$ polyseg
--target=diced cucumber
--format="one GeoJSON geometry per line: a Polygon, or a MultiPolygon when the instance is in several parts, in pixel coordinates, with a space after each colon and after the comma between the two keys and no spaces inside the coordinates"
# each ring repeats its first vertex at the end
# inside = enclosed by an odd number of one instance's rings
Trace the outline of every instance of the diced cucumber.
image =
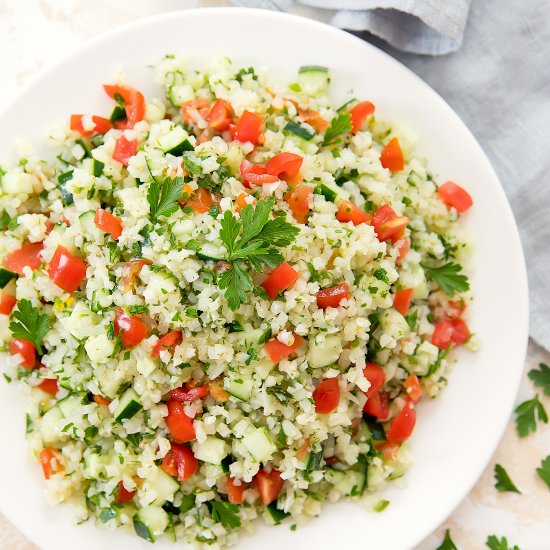
{"type": "Polygon", "coordinates": [[[102,454],[98,448],[96,452],[92,452],[84,455],[84,461],[83,474],[84,478],[92,480],[104,479],[107,476],[105,467],[111,460],[112,456],[108,454],[102,454]]]}
{"type": "Polygon", "coordinates": [[[157,536],[161,535],[166,529],[169,523],[169,518],[167,513],[160,506],[150,505],[150,506],[140,509],[137,514],[133,517],[133,523],[136,534],[140,537],[150,542],[155,542],[157,536]]]}
{"type": "Polygon", "coordinates": [[[166,75],[166,97],[174,107],[181,108],[182,103],[192,98],[194,93],[191,84],[185,84],[183,74],[178,71],[176,72],[171,72],[166,75]]]}
{"type": "Polygon", "coordinates": [[[18,277],[18,275],[17,274],[7,270],[3,268],[0,268],[0,288],[5,288],[9,282],[13,279],[18,277]]]}
{"type": "Polygon", "coordinates": [[[339,113],[347,112],[357,101],[355,98],[352,98],[338,108],[337,111],[339,113]]]}
{"type": "Polygon", "coordinates": [[[156,495],[154,503],[161,506],[168,501],[172,502],[175,494],[180,488],[180,483],[174,478],[168,474],[160,467],[156,467],[155,475],[150,480],[150,490],[156,495]]]}
{"type": "Polygon", "coordinates": [[[139,401],[137,393],[131,388],[130,388],[124,392],[120,399],[119,405],[117,409],[114,414],[115,420],[121,422],[126,419],[131,418],[136,414],[142,409],[142,405],[139,401]]]}
{"type": "Polygon", "coordinates": [[[299,123],[294,121],[289,121],[283,129],[283,132],[287,134],[292,134],[304,140],[309,141],[314,137],[315,133],[313,131],[299,123]]]}
{"type": "Polygon", "coordinates": [[[208,436],[204,442],[200,443],[196,442],[193,446],[193,451],[197,459],[212,464],[220,465],[222,461],[228,454],[228,450],[225,441],[216,437],[208,436]]]}
{"type": "Polygon", "coordinates": [[[220,464],[204,463],[201,468],[201,473],[203,473],[205,478],[209,480],[209,485],[213,485],[217,479],[224,478],[226,473],[223,467],[223,461],[225,460],[224,458],[220,464]]]}
{"type": "Polygon", "coordinates": [[[346,495],[351,496],[361,496],[363,493],[366,486],[366,472],[365,468],[353,470],[342,471],[330,468],[327,468],[325,472],[325,479],[330,483],[334,485],[337,490],[346,495]]]}
{"type": "Polygon", "coordinates": [[[103,299],[109,295],[109,292],[104,288],[93,291],[90,306],[91,311],[96,313],[101,311],[105,308],[101,305],[103,299]]]}
{"type": "Polygon", "coordinates": [[[82,403],[82,397],[75,395],[69,395],[58,402],[58,406],[63,416],[67,419],[73,416],[73,412],[81,407],[82,403]]]}
{"type": "Polygon", "coordinates": [[[278,525],[285,519],[291,515],[283,510],[278,509],[275,501],[266,506],[264,513],[264,518],[268,524],[274,525],[278,525]]]}
{"type": "Polygon", "coordinates": [[[99,177],[103,175],[103,171],[105,164],[102,162],[94,158],[92,161],[92,172],[95,177],[99,177]]]}
{"type": "Polygon", "coordinates": [[[175,155],[180,155],[185,151],[193,151],[194,148],[190,141],[187,133],[181,126],[177,126],[163,136],[159,137],[158,142],[164,153],[175,155]]]}
{"type": "Polygon", "coordinates": [[[326,92],[330,79],[328,68],[320,66],[302,66],[299,71],[298,81],[303,91],[310,95],[316,95],[323,92],[326,92]]]}
{"type": "Polygon", "coordinates": [[[36,179],[32,174],[22,173],[5,173],[2,178],[2,187],[5,194],[10,194],[14,195],[19,193],[32,194],[34,191],[34,183],[36,179]]]}
{"type": "Polygon", "coordinates": [[[97,227],[94,222],[95,216],[95,212],[91,210],[85,212],[79,216],[80,223],[84,231],[93,235],[98,231],[97,227]]]}
{"type": "Polygon", "coordinates": [[[224,387],[227,392],[233,396],[243,401],[249,401],[252,391],[254,384],[253,378],[238,377],[240,378],[232,378],[226,377],[224,381],[224,387]]]}
{"type": "Polygon", "coordinates": [[[341,338],[339,335],[329,335],[319,334],[309,340],[307,357],[308,363],[311,368],[317,368],[324,367],[337,362],[343,350],[341,338]]]}
{"type": "Polygon", "coordinates": [[[269,432],[266,427],[261,427],[256,429],[242,438],[242,443],[243,445],[256,461],[261,462],[268,460],[277,449],[271,439],[269,432]]]}
{"type": "Polygon", "coordinates": [[[407,178],[407,183],[412,186],[415,187],[419,187],[422,185],[423,181],[419,174],[412,170],[409,174],[407,178]]]}
{"type": "Polygon", "coordinates": [[[84,349],[88,358],[94,363],[99,364],[108,361],[114,350],[114,340],[110,340],[106,334],[102,333],[95,336],[89,337],[84,345],[84,349]]]}
{"type": "Polygon", "coordinates": [[[222,260],[226,256],[226,252],[223,248],[215,246],[209,243],[205,243],[201,245],[201,249],[196,252],[198,258],[204,261],[212,261],[217,262],[222,260]]]}
{"type": "Polygon", "coordinates": [[[99,326],[102,318],[97,314],[91,311],[84,303],[79,301],[73,309],[70,316],[62,320],[63,324],[70,334],[79,340],[97,335],[102,330],[99,326]]]}
{"type": "Polygon", "coordinates": [[[323,448],[318,443],[316,448],[311,450],[308,456],[306,467],[306,471],[310,472],[312,471],[321,470],[321,465],[323,458],[323,448]]]}
{"type": "Polygon", "coordinates": [[[73,194],[69,192],[67,188],[67,183],[72,179],[73,175],[73,169],[63,173],[58,176],[58,180],[59,188],[63,205],[66,206],[72,205],[74,202],[73,194]]]}
{"type": "Polygon", "coordinates": [[[380,326],[383,332],[391,336],[395,339],[398,340],[406,335],[410,332],[410,328],[405,318],[398,311],[393,308],[391,308],[384,311],[384,312],[380,317],[380,326]]]}
{"type": "Polygon", "coordinates": [[[67,438],[69,436],[61,431],[65,424],[65,420],[61,411],[56,405],[46,412],[42,418],[40,426],[40,432],[44,443],[47,444],[53,443],[67,438]]]}
{"type": "Polygon", "coordinates": [[[320,184],[316,187],[315,192],[317,194],[323,195],[327,201],[334,202],[338,202],[348,198],[349,194],[340,188],[336,183],[329,182],[325,182],[320,184]]]}

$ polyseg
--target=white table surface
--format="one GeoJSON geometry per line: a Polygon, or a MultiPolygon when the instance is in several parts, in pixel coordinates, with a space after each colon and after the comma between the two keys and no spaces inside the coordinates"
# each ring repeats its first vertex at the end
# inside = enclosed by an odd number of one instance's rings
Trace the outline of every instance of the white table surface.
{"type": "MultiPolygon", "coordinates": [[[[442,526],[413,550],[435,550],[442,540],[445,529],[450,528],[454,541],[461,550],[481,550],[489,534],[505,535],[510,543],[517,544],[521,550],[550,550],[550,489],[536,476],[535,469],[550,452],[550,425],[540,426],[536,434],[520,441],[511,422],[490,464],[473,490],[442,526]],[[503,464],[523,494],[499,493],[494,489],[493,470],[495,462],[503,464]]],[[[19,88],[45,66],[60,59],[88,39],[125,22],[166,11],[196,7],[226,5],[231,2],[211,0],[201,2],[196,0],[0,0],[0,109],[16,95],[19,88]]],[[[37,550],[35,546],[0,514],[0,550],[37,550]]],[[[550,355],[531,342],[525,366],[525,373],[542,361],[550,364],[550,355]]],[[[535,389],[525,375],[518,396],[518,402],[532,397],[535,389]]],[[[550,398],[542,397],[544,403],[550,411],[550,398]]]]}

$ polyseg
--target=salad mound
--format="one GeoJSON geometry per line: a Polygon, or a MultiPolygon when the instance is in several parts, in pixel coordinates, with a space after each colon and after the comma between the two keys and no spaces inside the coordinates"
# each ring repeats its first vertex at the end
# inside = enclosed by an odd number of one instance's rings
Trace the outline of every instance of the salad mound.
{"type": "Polygon", "coordinates": [[[468,280],[461,265],[471,252],[457,219],[473,205],[469,193],[453,182],[438,183],[416,150],[413,130],[378,119],[373,102],[350,98],[341,106],[329,98],[329,69],[319,66],[301,67],[294,83],[276,82],[265,70],[235,67],[227,57],[199,70],[189,68],[183,58],[167,55],[154,69],[163,93],[149,99],[124,82],[102,86],[114,102],[111,116],[72,114],[68,125],[53,130],[48,138],[55,154],[42,161],[30,149],[20,148],[18,163],[0,163],[0,288],[0,344],[10,353],[5,381],[17,383],[28,396],[26,438],[42,469],[46,494],[51,503],[71,502],[82,520],[94,518],[108,528],[127,525],[149,542],[166,533],[176,539],[213,548],[235,544],[241,531],[250,531],[258,515],[271,524],[296,524],[321,513],[323,503],[351,497],[380,512],[390,503],[382,497],[385,483],[403,475],[412,460],[406,443],[415,428],[417,403],[434,396],[447,384],[448,354],[455,346],[474,344],[465,317],[470,299],[468,280]]]}

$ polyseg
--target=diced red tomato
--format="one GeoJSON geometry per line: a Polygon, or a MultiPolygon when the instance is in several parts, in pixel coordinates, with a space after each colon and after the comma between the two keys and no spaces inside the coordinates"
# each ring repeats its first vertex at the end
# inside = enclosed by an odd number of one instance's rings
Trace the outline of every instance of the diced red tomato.
{"type": "Polygon", "coordinates": [[[96,212],[94,220],[95,225],[100,229],[110,234],[114,240],[118,240],[118,239],[122,233],[122,224],[121,219],[105,210],[100,208],[96,212]]]}
{"type": "Polygon", "coordinates": [[[449,208],[451,207],[455,208],[458,213],[462,213],[468,210],[473,204],[472,198],[468,192],[454,182],[448,181],[440,186],[437,192],[440,198],[449,208]]]}
{"type": "Polygon", "coordinates": [[[34,345],[30,341],[17,338],[10,341],[9,350],[10,355],[19,355],[21,358],[19,365],[25,369],[32,370],[36,365],[36,350],[34,345]]]}
{"type": "Polygon", "coordinates": [[[175,347],[182,342],[182,331],[176,330],[168,333],[161,337],[156,344],[153,349],[151,355],[159,359],[161,351],[165,350],[173,353],[175,347]]]}
{"type": "Polygon", "coordinates": [[[385,381],[385,374],[381,366],[372,363],[367,363],[363,371],[364,376],[371,384],[369,388],[366,392],[367,400],[363,409],[365,413],[383,420],[387,419],[389,412],[389,401],[387,393],[381,390],[385,381]]]}
{"type": "Polygon", "coordinates": [[[313,190],[311,187],[304,185],[299,185],[293,189],[286,199],[295,219],[300,223],[306,223],[308,215],[312,206],[313,200],[313,190]]]}
{"type": "Polygon", "coordinates": [[[131,260],[125,263],[123,271],[123,288],[125,292],[129,290],[134,286],[136,279],[144,265],[149,265],[152,263],[150,260],[140,259],[138,260],[131,260]]]}
{"type": "Polygon", "coordinates": [[[91,116],[91,119],[95,126],[92,130],[85,130],[83,122],[82,117],[86,115],[73,114],[70,118],[70,129],[79,133],[84,136],[89,136],[97,134],[104,134],[112,128],[111,120],[98,116],[91,116]]]}
{"type": "Polygon", "coordinates": [[[409,398],[415,403],[419,401],[422,395],[422,388],[420,382],[418,378],[415,374],[410,374],[407,378],[404,383],[405,390],[409,398]]]}
{"type": "Polygon", "coordinates": [[[117,138],[112,158],[123,165],[128,166],[130,158],[135,155],[137,150],[138,144],[138,140],[128,140],[123,134],[117,138]]]}
{"type": "Polygon", "coordinates": [[[398,255],[396,261],[397,265],[401,265],[410,250],[411,242],[410,238],[407,236],[400,239],[396,244],[398,255]]]}
{"type": "Polygon", "coordinates": [[[299,272],[294,269],[288,262],[284,262],[276,268],[265,280],[262,284],[269,298],[273,299],[282,291],[286,290],[294,284],[299,277],[299,272]]]}
{"type": "Polygon", "coordinates": [[[12,252],[5,256],[2,263],[3,263],[4,268],[20,275],[23,275],[23,267],[30,267],[33,271],[39,268],[42,262],[40,257],[43,247],[43,243],[24,243],[21,248],[12,252]]]}
{"type": "Polygon", "coordinates": [[[314,128],[318,132],[323,133],[327,129],[329,125],[328,121],[321,116],[319,112],[312,109],[303,109],[295,104],[299,114],[302,118],[304,122],[306,122],[314,128]]]}
{"type": "Polygon", "coordinates": [[[378,208],[371,223],[375,230],[380,241],[388,241],[395,243],[404,237],[404,231],[409,221],[409,219],[405,216],[398,216],[395,212],[389,205],[385,204],[378,208]]]}
{"type": "Polygon", "coordinates": [[[206,189],[198,189],[195,193],[192,198],[188,200],[186,204],[191,207],[194,213],[197,214],[209,212],[210,209],[213,205],[218,203],[215,197],[211,192],[206,189]]]}
{"type": "Polygon", "coordinates": [[[15,306],[17,302],[16,298],[12,295],[2,291],[0,298],[0,314],[6,315],[10,315],[11,312],[15,306]]]}
{"type": "Polygon", "coordinates": [[[164,471],[170,475],[177,478],[181,482],[188,479],[198,471],[199,465],[198,461],[190,448],[186,446],[175,443],[171,443],[171,449],[165,456],[162,462],[161,466],[164,471]]]}
{"type": "Polygon", "coordinates": [[[336,216],[337,220],[342,223],[346,223],[351,222],[355,225],[358,225],[362,223],[368,223],[372,220],[372,216],[366,212],[349,201],[345,200],[340,204],[336,216]]]}
{"type": "Polygon", "coordinates": [[[205,120],[209,117],[210,105],[207,99],[203,97],[199,97],[194,99],[184,102],[181,107],[183,119],[188,122],[196,124],[202,119],[205,120]]]}
{"type": "Polygon", "coordinates": [[[386,436],[388,443],[393,444],[398,444],[403,442],[411,436],[416,422],[416,414],[414,408],[414,404],[411,400],[407,400],[403,408],[391,421],[386,436]]]}
{"type": "Polygon", "coordinates": [[[96,404],[103,406],[109,406],[111,402],[112,401],[99,395],[94,395],[93,399],[96,404]]]}
{"type": "Polygon", "coordinates": [[[404,167],[404,159],[398,138],[394,137],[384,148],[381,153],[380,160],[383,167],[388,169],[393,172],[401,171],[404,167]]]}
{"type": "Polygon", "coordinates": [[[395,460],[399,447],[398,445],[392,444],[387,441],[382,441],[375,444],[375,448],[383,453],[383,456],[385,460],[391,461],[395,460]]]}
{"type": "Polygon", "coordinates": [[[339,404],[340,396],[340,390],[338,380],[337,378],[329,378],[322,381],[316,388],[313,393],[313,398],[315,402],[315,408],[317,413],[322,414],[327,414],[335,410],[339,404]]]}
{"type": "Polygon", "coordinates": [[[234,478],[228,477],[225,482],[226,489],[228,497],[228,501],[232,504],[241,505],[244,501],[244,495],[245,485],[242,481],[237,485],[234,478]]]}
{"type": "Polygon", "coordinates": [[[145,100],[143,95],[137,90],[129,86],[115,85],[104,85],[104,90],[111,98],[115,99],[115,95],[119,95],[123,100],[125,104],[125,109],[128,123],[128,127],[133,127],[135,124],[143,119],[145,115],[145,100]]]}
{"type": "Polygon", "coordinates": [[[217,131],[222,132],[228,129],[233,120],[233,110],[230,103],[222,99],[218,99],[213,105],[210,110],[208,117],[210,127],[217,131]]]}
{"type": "Polygon", "coordinates": [[[297,185],[299,177],[299,173],[303,160],[303,156],[288,152],[284,152],[275,155],[266,163],[266,170],[268,174],[275,176],[279,179],[283,180],[293,186],[297,185]]]}
{"type": "Polygon", "coordinates": [[[193,381],[189,381],[183,387],[174,389],[169,392],[171,398],[176,399],[181,402],[190,402],[205,397],[210,394],[209,384],[205,383],[198,385],[193,381]]]}
{"type": "Polygon", "coordinates": [[[294,353],[298,348],[302,344],[303,340],[298,334],[294,334],[294,340],[293,344],[289,346],[284,344],[275,338],[268,341],[263,347],[274,364],[278,364],[281,360],[288,357],[294,353]]]}
{"type": "Polygon", "coordinates": [[[263,118],[258,114],[245,110],[238,121],[233,133],[233,139],[234,139],[243,143],[250,142],[254,145],[258,145],[261,139],[262,128],[263,124],[263,118]]]}
{"type": "Polygon", "coordinates": [[[72,254],[64,246],[58,245],[49,265],[48,272],[50,279],[60,288],[68,292],[73,292],[78,288],[86,276],[87,266],[83,259],[72,254]]]}
{"type": "Polygon", "coordinates": [[[192,441],[196,439],[193,423],[193,419],[188,416],[185,412],[183,406],[180,401],[171,398],[167,401],[168,415],[165,419],[168,429],[169,429],[174,440],[179,443],[184,443],[192,441]]]}
{"type": "Polygon", "coordinates": [[[348,282],[346,282],[336,286],[324,289],[317,292],[317,307],[324,309],[328,307],[338,307],[343,299],[349,299],[351,295],[348,282]]]}
{"type": "Polygon", "coordinates": [[[267,174],[265,165],[257,164],[255,165],[246,159],[243,159],[240,166],[240,173],[243,180],[243,185],[249,189],[251,184],[259,185],[277,182],[279,178],[273,175],[267,174]]]}
{"type": "Polygon", "coordinates": [[[396,310],[404,316],[409,310],[414,290],[410,288],[400,290],[395,293],[394,298],[393,305],[396,310]]]}
{"type": "Polygon", "coordinates": [[[36,386],[46,393],[48,393],[54,397],[57,393],[59,389],[57,379],[44,379],[36,386]]]}
{"type": "Polygon", "coordinates": [[[129,502],[133,499],[137,491],[136,490],[130,491],[126,490],[124,486],[122,481],[119,481],[115,498],[116,502],[121,504],[129,502]]]}
{"type": "Polygon", "coordinates": [[[470,336],[470,331],[466,323],[461,318],[455,318],[453,319],[444,319],[438,322],[434,330],[432,337],[432,344],[441,349],[446,349],[452,344],[459,345],[463,344],[470,336]]]}
{"type": "Polygon", "coordinates": [[[147,336],[148,330],[144,322],[138,317],[134,315],[130,315],[121,308],[118,308],[116,314],[114,324],[114,329],[117,336],[122,329],[124,332],[121,339],[122,343],[125,347],[133,347],[137,345],[147,336]]]}
{"type": "Polygon", "coordinates": [[[361,128],[366,118],[374,113],[375,109],[374,104],[368,101],[363,101],[354,106],[349,112],[351,116],[351,122],[352,128],[351,133],[354,134],[358,132],[361,128]]]}
{"type": "Polygon", "coordinates": [[[283,487],[284,481],[281,477],[281,472],[277,470],[273,469],[268,474],[264,468],[262,468],[254,477],[253,481],[255,486],[259,493],[261,502],[266,506],[277,499],[283,487]]]}
{"type": "Polygon", "coordinates": [[[462,300],[449,300],[448,303],[447,314],[449,318],[455,318],[459,317],[463,314],[466,309],[467,305],[465,301],[461,299],[462,300]]]}
{"type": "Polygon", "coordinates": [[[39,455],[39,459],[41,464],[45,480],[49,480],[51,476],[64,470],[63,460],[61,454],[57,450],[52,447],[46,447],[41,450],[39,455]]]}

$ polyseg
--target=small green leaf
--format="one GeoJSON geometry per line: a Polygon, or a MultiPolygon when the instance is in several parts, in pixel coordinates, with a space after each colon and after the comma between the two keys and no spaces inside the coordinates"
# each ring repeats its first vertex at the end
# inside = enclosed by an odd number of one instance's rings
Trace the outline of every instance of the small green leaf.
{"type": "Polygon", "coordinates": [[[495,535],[490,535],[486,542],[486,546],[492,550],[520,550],[518,546],[508,546],[507,538],[503,537],[499,540],[495,535]]]}
{"type": "Polygon", "coordinates": [[[436,282],[445,293],[449,296],[453,296],[455,292],[464,292],[470,289],[468,278],[460,272],[462,268],[459,264],[450,262],[438,267],[431,267],[424,264],[420,264],[424,269],[436,282]]]}
{"type": "Polygon", "coordinates": [[[451,538],[450,531],[448,528],[445,532],[445,536],[443,541],[442,544],[435,550],[458,550],[456,546],[451,538]]]}
{"type": "Polygon", "coordinates": [[[515,409],[516,415],[516,425],[517,431],[520,437],[525,437],[537,430],[537,419],[544,423],[548,423],[548,417],[545,409],[543,405],[540,401],[537,394],[533,399],[523,402],[515,409]]]}
{"type": "Polygon", "coordinates": [[[352,127],[351,122],[351,115],[348,113],[342,113],[332,119],[330,125],[325,132],[323,143],[324,146],[338,144],[341,140],[341,136],[351,131],[352,127]]]}
{"type": "Polygon", "coordinates": [[[500,492],[515,492],[521,495],[521,492],[515,485],[504,468],[499,464],[495,464],[494,472],[495,482],[495,488],[500,492]]]}
{"type": "Polygon", "coordinates": [[[41,314],[39,309],[33,306],[29,300],[25,299],[21,299],[18,303],[16,308],[11,315],[11,320],[9,328],[12,333],[13,338],[22,339],[26,340],[32,343],[40,356],[43,352],[41,344],[44,337],[50,329],[50,321],[47,314],[41,314]]]}
{"type": "Polygon", "coordinates": [[[543,363],[539,363],[539,370],[533,369],[529,371],[528,375],[535,385],[542,388],[545,395],[550,396],[550,367],[543,363]]]}
{"type": "Polygon", "coordinates": [[[550,490],[550,454],[541,463],[541,467],[536,470],[538,475],[547,485],[550,490]]]}

